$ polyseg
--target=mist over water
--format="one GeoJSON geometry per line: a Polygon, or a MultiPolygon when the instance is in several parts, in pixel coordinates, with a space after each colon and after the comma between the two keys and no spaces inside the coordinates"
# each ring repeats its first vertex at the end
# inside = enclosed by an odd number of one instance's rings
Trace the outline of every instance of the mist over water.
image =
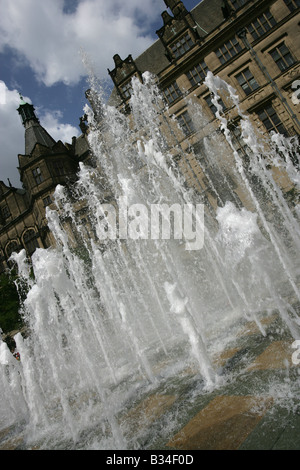
{"type": "MultiPolygon", "coordinates": [[[[24,251],[12,256],[19,268],[20,282],[27,285],[28,293],[21,310],[29,332],[25,340],[19,332],[15,338],[21,361],[16,361],[4,342],[0,340],[0,387],[2,399],[0,410],[0,429],[12,425],[22,435],[27,447],[62,448],[136,449],[149,447],[153,441],[149,436],[152,420],[146,413],[134,424],[134,413],[143,397],[150,400],[157,393],[169,398],[179,384],[193,377],[196,394],[205,394],[221,386],[229,379],[213,360],[231,344],[246,321],[254,321],[263,336],[267,333],[260,317],[277,313],[293,338],[300,339],[300,323],[297,311],[299,303],[299,251],[300,245],[299,212],[288,202],[274,176],[274,167],[299,190],[299,174],[295,165],[297,144],[292,140],[275,134],[268,141],[260,135],[240,109],[235,90],[209,72],[206,83],[212,94],[220,124],[220,131],[214,130],[197,146],[183,150],[178,141],[183,135],[176,121],[162,113],[163,102],[152,76],[146,72],[143,84],[135,78],[132,83],[131,118],[102,102],[101,91],[93,81],[91,91],[94,108],[86,107],[90,129],[88,138],[94,157],[94,167],[81,164],[77,186],[71,190],[58,185],[54,196],[57,209],[47,209],[48,225],[56,241],[56,247],[36,250],[29,265],[24,251]],[[204,221],[194,212],[194,224],[205,238],[199,250],[187,250],[189,241],[173,237],[152,239],[140,212],[154,204],[204,206],[204,221]],[[239,113],[239,134],[244,147],[242,153],[237,150],[233,132],[219,104],[222,92],[239,113]],[[126,220],[138,239],[120,234],[120,220],[126,220]],[[195,168],[202,172],[209,190],[196,187],[195,168]],[[186,185],[186,175],[191,177],[191,186],[186,185]],[[128,205],[117,205],[120,200],[126,201],[128,205]]],[[[207,128],[209,123],[199,104],[192,100],[186,102],[196,130],[207,128]]],[[[164,437],[176,426],[176,416],[169,412],[168,425],[154,431],[164,437]]]]}

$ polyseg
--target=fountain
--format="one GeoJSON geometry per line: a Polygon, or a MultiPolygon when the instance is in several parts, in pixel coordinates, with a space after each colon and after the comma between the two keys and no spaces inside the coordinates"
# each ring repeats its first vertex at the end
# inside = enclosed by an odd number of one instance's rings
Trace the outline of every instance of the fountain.
{"type": "MultiPolygon", "coordinates": [[[[271,315],[275,310],[293,338],[299,338],[300,321],[295,307],[300,301],[298,285],[300,235],[297,211],[288,205],[268,163],[284,172],[295,187],[299,187],[299,175],[291,159],[296,147],[290,139],[275,135],[266,143],[258,139],[248,118],[240,109],[235,90],[209,72],[206,83],[214,97],[221,131],[204,139],[205,158],[194,150],[188,149],[205,174],[217,201],[217,207],[212,207],[205,194],[187,187],[173,152],[189,165],[188,156],[178,144],[178,123],[161,113],[163,104],[153,76],[146,72],[142,82],[132,79],[131,118],[104,104],[96,84],[92,82],[93,109],[86,107],[90,127],[89,142],[95,157],[95,167],[81,165],[77,186],[71,191],[59,185],[55,192],[55,204],[59,210],[47,209],[48,223],[56,241],[56,248],[36,249],[30,265],[23,251],[11,257],[18,266],[20,283],[27,286],[28,294],[22,306],[22,312],[29,335],[25,338],[19,333],[14,337],[22,361],[16,361],[4,342],[0,340],[0,386],[2,401],[0,412],[0,429],[9,426],[22,437],[24,448],[143,449],[153,446],[151,409],[136,418],[141,400],[151,403],[155,397],[164,397],[161,406],[169,411],[168,420],[154,432],[163,438],[176,427],[176,412],[172,413],[173,398],[171,392],[190,382],[193,391],[189,397],[212,392],[230,380],[212,361],[232,341],[245,320],[253,320],[263,337],[266,333],[260,314],[271,315]],[[249,152],[245,161],[236,149],[231,131],[218,100],[221,91],[225,91],[239,112],[241,137],[249,152]],[[225,155],[229,158],[232,173],[249,204],[243,208],[229,180],[225,155]],[[222,181],[214,181],[206,163],[217,173],[225,176],[222,181]]],[[[189,101],[195,128],[207,125],[201,106],[189,101]]]]}

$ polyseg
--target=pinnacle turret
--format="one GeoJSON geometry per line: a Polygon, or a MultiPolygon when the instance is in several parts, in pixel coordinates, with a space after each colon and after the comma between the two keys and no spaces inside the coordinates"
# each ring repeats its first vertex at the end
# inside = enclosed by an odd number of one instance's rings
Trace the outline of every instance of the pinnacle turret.
{"type": "Polygon", "coordinates": [[[28,103],[24,101],[22,95],[20,95],[20,105],[17,110],[21,117],[23,125],[25,128],[25,154],[30,155],[34,148],[37,143],[41,144],[47,147],[52,148],[56,142],[49,134],[40,124],[40,122],[35,113],[35,109],[33,105],[28,103]]]}
{"type": "Polygon", "coordinates": [[[22,119],[22,122],[25,128],[27,122],[31,120],[35,121],[35,122],[39,123],[39,121],[35,113],[35,109],[33,105],[28,103],[24,101],[24,100],[21,94],[20,97],[20,105],[18,109],[17,110],[20,115],[22,119]]]}

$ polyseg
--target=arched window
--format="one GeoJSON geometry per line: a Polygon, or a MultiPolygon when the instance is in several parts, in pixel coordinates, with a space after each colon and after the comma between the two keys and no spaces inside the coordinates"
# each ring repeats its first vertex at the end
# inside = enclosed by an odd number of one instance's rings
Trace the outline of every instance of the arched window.
{"type": "Polygon", "coordinates": [[[36,233],[34,229],[29,229],[24,233],[23,240],[27,253],[30,255],[32,255],[36,248],[40,247],[39,246],[36,236],[36,233]]]}
{"type": "MultiPolygon", "coordinates": [[[[15,239],[7,244],[5,251],[6,252],[7,260],[9,260],[10,256],[15,252],[19,252],[20,250],[20,245],[15,239]]],[[[15,262],[9,261],[7,261],[7,263],[10,268],[14,267],[15,262]]]]}
{"type": "Polygon", "coordinates": [[[6,250],[6,254],[8,258],[10,257],[13,252],[18,252],[19,250],[19,245],[15,239],[7,244],[6,250]]]}

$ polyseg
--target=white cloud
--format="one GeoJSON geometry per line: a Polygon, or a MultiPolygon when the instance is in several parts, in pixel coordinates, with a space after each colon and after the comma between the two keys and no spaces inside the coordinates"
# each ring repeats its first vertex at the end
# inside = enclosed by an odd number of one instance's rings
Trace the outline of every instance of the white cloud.
{"type": "Polygon", "coordinates": [[[80,132],[78,129],[70,124],[60,122],[63,116],[61,112],[57,110],[53,111],[46,110],[42,115],[37,108],[37,113],[40,117],[40,123],[47,131],[56,141],[61,140],[64,144],[65,142],[72,143],[72,136],[78,136],[80,132]]]}
{"type": "Polygon", "coordinates": [[[0,53],[6,47],[11,47],[23,58],[27,60],[39,80],[48,86],[60,81],[66,84],[75,84],[86,72],[81,61],[80,50],[84,50],[96,65],[99,76],[107,78],[107,68],[113,69],[114,65],[112,60],[113,54],[118,53],[123,59],[131,53],[134,57],[142,52],[153,42],[153,38],[147,32],[147,28],[152,21],[159,18],[164,5],[163,0],[81,0],[74,13],[63,13],[64,0],[43,1],[39,0],[0,0],[1,15],[0,20],[0,53]]]}
{"type": "Polygon", "coordinates": [[[19,153],[24,153],[24,130],[17,112],[16,113],[20,100],[17,90],[8,90],[4,82],[0,82],[2,90],[4,90],[4,94],[0,107],[0,118],[1,122],[0,133],[0,140],[1,144],[0,153],[0,179],[4,181],[4,183],[8,185],[7,178],[10,178],[11,183],[15,186],[20,186],[18,170],[16,168],[18,165],[18,161],[16,152],[16,148],[19,148],[19,153]]]}
{"type": "MultiPolygon", "coordinates": [[[[116,53],[125,59],[130,53],[134,58],[144,51],[154,41],[149,32],[153,35],[153,28],[149,25],[157,20],[165,6],[163,0],[67,0],[0,0],[0,53],[9,49],[14,51],[14,61],[21,66],[29,65],[38,80],[47,86],[62,82],[68,85],[75,84],[88,73],[82,62],[82,50],[92,64],[91,68],[98,77],[110,80],[106,68],[114,69],[113,57],[116,53]]],[[[1,80],[0,95],[0,177],[6,184],[8,176],[14,186],[19,186],[19,176],[16,168],[18,164],[17,153],[24,153],[24,129],[16,111],[19,101],[19,94],[15,88],[23,89],[14,80],[13,74],[10,78],[10,90],[1,80]],[[3,90],[5,94],[5,101],[3,105],[3,90]]],[[[44,109],[37,110],[41,123],[54,138],[70,142],[73,135],[78,135],[78,129],[63,121],[62,115],[57,111],[44,109]]]]}
{"type": "MultiPolygon", "coordinates": [[[[20,100],[19,94],[17,90],[9,90],[4,82],[0,81],[1,98],[0,107],[0,120],[1,124],[0,131],[0,180],[3,180],[8,185],[7,178],[9,178],[13,186],[20,187],[19,173],[17,169],[18,163],[18,153],[23,154],[25,150],[24,129],[19,116],[16,110],[19,106],[20,100]]],[[[55,140],[59,140],[71,143],[73,136],[78,136],[79,132],[77,128],[67,123],[61,122],[62,116],[61,111],[51,111],[44,109],[36,110],[41,124],[55,140]]],[[[25,101],[31,102],[29,98],[24,97],[25,101]]]]}

